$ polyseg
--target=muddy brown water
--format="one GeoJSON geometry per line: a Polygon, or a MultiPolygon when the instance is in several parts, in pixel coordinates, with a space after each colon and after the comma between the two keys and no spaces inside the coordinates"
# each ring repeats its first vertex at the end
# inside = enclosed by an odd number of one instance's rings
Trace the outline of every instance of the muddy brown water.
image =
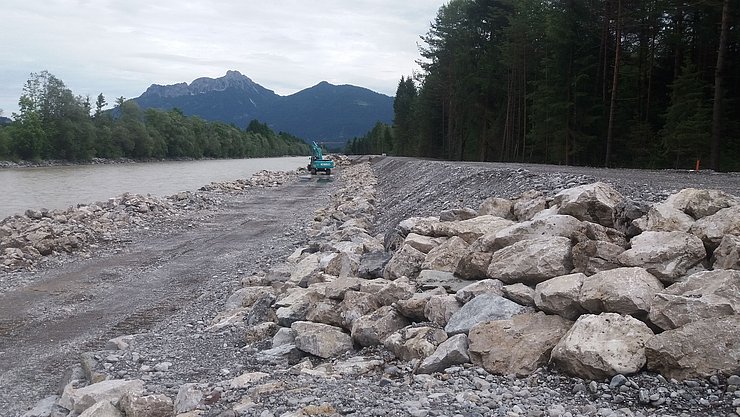
{"type": "Polygon", "coordinates": [[[275,158],[181,161],[63,166],[0,169],[0,219],[16,214],[21,214],[28,209],[62,209],[81,203],[89,203],[106,200],[127,192],[139,194],[150,194],[162,197],[182,191],[191,191],[213,182],[229,181],[241,178],[247,178],[260,170],[283,171],[294,170],[307,164],[307,157],[281,157],[275,158]]]}

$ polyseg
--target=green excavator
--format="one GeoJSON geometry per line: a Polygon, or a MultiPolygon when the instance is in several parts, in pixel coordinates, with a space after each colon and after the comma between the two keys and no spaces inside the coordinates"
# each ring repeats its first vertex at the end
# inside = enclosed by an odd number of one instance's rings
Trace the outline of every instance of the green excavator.
{"type": "Polygon", "coordinates": [[[335,166],[334,162],[329,159],[325,159],[323,152],[320,146],[314,141],[311,146],[312,150],[312,155],[310,159],[310,162],[307,168],[311,174],[315,175],[319,172],[324,172],[328,175],[330,175],[332,170],[335,166]]]}

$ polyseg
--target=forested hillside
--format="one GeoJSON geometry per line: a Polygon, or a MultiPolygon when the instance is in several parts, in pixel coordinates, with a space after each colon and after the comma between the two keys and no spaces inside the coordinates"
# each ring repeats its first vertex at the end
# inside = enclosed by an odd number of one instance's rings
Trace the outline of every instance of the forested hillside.
{"type": "MultiPolygon", "coordinates": [[[[740,2],[733,0],[682,1],[678,0],[592,0],[588,1],[482,0],[453,0],[439,10],[421,49],[422,73],[412,78],[402,77],[396,96],[392,146],[393,153],[453,159],[655,168],[694,168],[697,158],[705,168],[740,171],[740,2]]],[[[367,137],[354,140],[354,146],[379,152],[382,140],[371,132],[367,137]]]]}
{"type": "Polygon", "coordinates": [[[245,130],[220,122],[208,122],[198,117],[185,115],[179,110],[164,111],[152,109],[141,110],[135,102],[121,98],[115,100],[120,117],[113,117],[111,111],[102,111],[108,103],[101,93],[93,105],[88,97],[75,96],[63,82],[50,73],[44,71],[32,75],[24,87],[19,103],[20,111],[9,125],[0,126],[0,160],[56,160],[85,161],[95,157],[104,158],[164,159],[171,158],[231,158],[294,155],[308,155],[310,151],[308,145],[294,136],[284,133],[275,134],[267,125],[253,120],[245,130]]]}

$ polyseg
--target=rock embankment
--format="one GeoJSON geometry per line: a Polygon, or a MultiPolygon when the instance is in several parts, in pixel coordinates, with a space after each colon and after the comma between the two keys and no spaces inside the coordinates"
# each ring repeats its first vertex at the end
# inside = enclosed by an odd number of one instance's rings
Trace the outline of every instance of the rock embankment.
{"type": "Polygon", "coordinates": [[[198,192],[181,192],[169,197],[160,197],[127,193],[104,202],[80,205],[63,210],[29,209],[22,215],[11,216],[0,221],[0,273],[23,269],[32,270],[39,264],[57,255],[68,254],[86,255],[98,245],[127,242],[128,234],[137,229],[150,228],[163,221],[175,225],[183,211],[200,209],[220,204],[219,193],[228,192],[238,192],[253,187],[276,187],[297,177],[295,172],[277,172],[259,171],[250,178],[221,183],[213,183],[204,187],[198,192]]]}
{"type": "Polygon", "coordinates": [[[607,183],[598,182],[564,188],[550,196],[533,190],[510,198],[489,197],[476,208],[452,208],[433,215],[402,220],[392,234],[373,232],[378,212],[377,179],[368,164],[358,164],[343,170],[343,187],[331,197],[331,205],[317,212],[309,233],[313,240],[290,256],[285,263],[242,280],[242,287],[228,298],[223,312],[204,326],[197,338],[242,333],[245,346],[235,359],[245,371],[234,377],[225,369],[219,381],[190,380],[161,386],[173,362],[137,366],[141,353],[135,349],[137,334],[111,340],[110,350],[96,353],[86,363],[87,387],[72,379],[60,397],[49,399],[49,408],[61,413],[71,410],[88,415],[268,416],[343,415],[657,416],[740,415],[740,314],[740,271],[738,239],[740,235],[740,198],[715,190],[685,189],[651,206],[632,203],[607,183]],[[112,414],[97,414],[96,407],[112,414]]]}

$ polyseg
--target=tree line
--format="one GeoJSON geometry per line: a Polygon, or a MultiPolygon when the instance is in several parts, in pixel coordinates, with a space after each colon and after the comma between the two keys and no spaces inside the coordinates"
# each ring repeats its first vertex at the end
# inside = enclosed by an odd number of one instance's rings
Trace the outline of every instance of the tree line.
{"type": "Polygon", "coordinates": [[[245,130],[220,122],[209,122],[194,116],[186,116],[177,109],[166,111],[151,109],[142,110],[134,101],[118,97],[114,111],[104,109],[108,103],[101,93],[93,105],[88,97],[77,96],[58,78],[46,71],[31,74],[19,100],[19,114],[14,114],[12,123],[0,128],[0,160],[53,160],[86,161],[95,158],[171,159],[180,158],[233,158],[293,155],[309,155],[309,146],[297,137],[281,132],[276,134],[266,125],[254,119],[245,130]]]}
{"type": "MultiPolygon", "coordinates": [[[[384,151],[397,154],[451,159],[651,168],[693,168],[699,159],[702,167],[726,170],[740,170],[740,10],[737,0],[547,0],[453,0],[440,8],[420,48],[422,73],[400,79],[395,100],[392,146],[384,151]]],[[[354,139],[354,148],[372,148],[372,137],[354,139]]]]}

